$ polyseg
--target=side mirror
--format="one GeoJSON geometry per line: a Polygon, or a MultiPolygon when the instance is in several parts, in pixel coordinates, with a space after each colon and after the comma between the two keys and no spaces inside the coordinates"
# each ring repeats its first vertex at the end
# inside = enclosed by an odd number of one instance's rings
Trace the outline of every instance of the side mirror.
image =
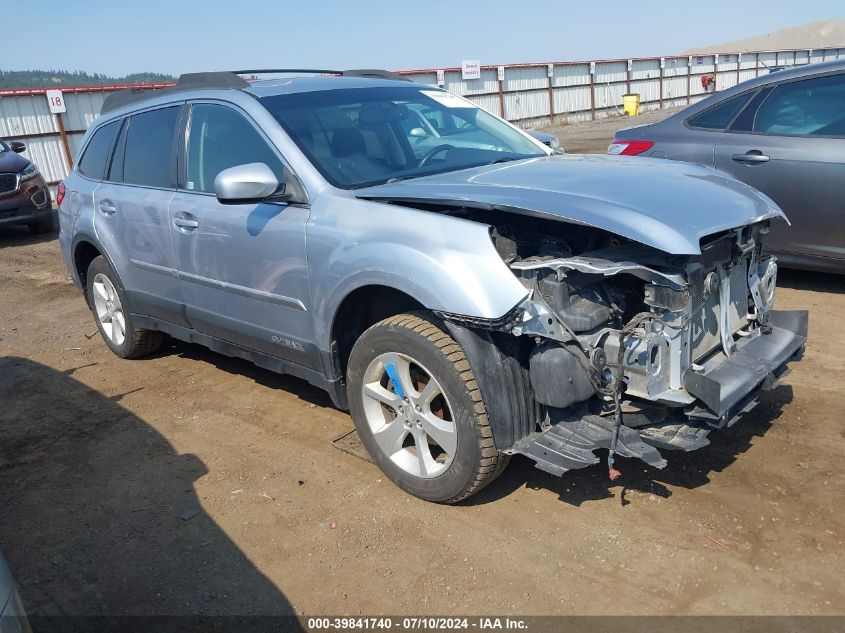
{"type": "Polygon", "coordinates": [[[428,136],[425,130],[421,127],[416,127],[411,129],[409,133],[410,137],[420,138],[424,138],[428,136]]]}
{"type": "Polygon", "coordinates": [[[25,151],[27,147],[25,143],[17,141],[11,141],[10,146],[11,150],[16,153],[21,153],[25,151]]]}
{"type": "Polygon", "coordinates": [[[222,171],[215,178],[214,188],[217,199],[224,204],[241,204],[262,202],[270,199],[285,200],[285,184],[279,182],[277,177],[265,163],[250,163],[229,168],[222,171]]]}

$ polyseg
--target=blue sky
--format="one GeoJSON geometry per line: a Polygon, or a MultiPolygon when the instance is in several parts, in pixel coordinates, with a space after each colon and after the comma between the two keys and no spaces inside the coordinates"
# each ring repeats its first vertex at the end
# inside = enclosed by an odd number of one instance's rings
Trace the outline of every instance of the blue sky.
{"type": "Polygon", "coordinates": [[[472,0],[390,0],[272,2],[255,0],[144,0],[135,3],[118,0],[39,0],[18,12],[4,11],[4,34],[16,34],[13,45],[7,41],[0,59],[0,69],[76,69],[118,75],[140,71],[179,72],[250,67],[301,67],[405,69],[460,65],[461,59],[477,59],[486,64],[679,54],[688,48],[753,36],[817,20],[843,16],[842,0],[769,0],[765,2],[660,1],[472,0]],[[43,17],[41,28],[34,29],[34,16],[43,17]]]}

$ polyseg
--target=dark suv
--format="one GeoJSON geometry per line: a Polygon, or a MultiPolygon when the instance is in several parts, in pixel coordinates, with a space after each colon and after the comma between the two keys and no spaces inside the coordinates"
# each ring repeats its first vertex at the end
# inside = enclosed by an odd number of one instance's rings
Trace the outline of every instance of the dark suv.
{"type": "Polygon", "coordinates": [[[53,229],[51,198],[48,188],[36,165],[19,154],[26,150],[26,144],[15,141],[7,143],[0,139],[0,226],[11,224],[27,224],[33,233],[46,233],[53,229]]]}

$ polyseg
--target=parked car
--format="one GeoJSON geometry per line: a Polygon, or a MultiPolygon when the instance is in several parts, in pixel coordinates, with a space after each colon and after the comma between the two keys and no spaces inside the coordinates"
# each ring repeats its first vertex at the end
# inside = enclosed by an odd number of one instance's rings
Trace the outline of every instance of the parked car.
{"type": "Polygon", "coordinates": [[[404,490],[427,500],[455,503],[494,480],[514,453],[529,455],[542,469],[558,474],[599,462],[594,449],[609,448],[608,472],[615,477],[614,455],[639,458],[658,468],[666,464],[658,448],[692,450],[706,445],[709,431],[733,424],[804,350],[807,313],[774,311],[776,263],[762,251],[760,236],[784,215],[770,199],[744,184],[696,165],[622,157],[558,155],[516,127],[449,92],[407,82],[349,74],[247,82],[230,73],[183,76],[176,86],[150,94],[118,93],[108,98],[101,116],[86,134],[75,167],[59,190],[61,247],[68,270],[85,295],[106,345],[121,358],[136,358],[158,350],[166,333],[306,380],[328,391],[336,407],[350,410],[361,439],[377,465],[404,490]],[[447,136],[419,156],[407,118],[425,109],[461,131],[460,147],[447,136]]]}
{"type": "Polygon", "coordinates": [[[531,129],[525,131],[531,136],[553,150],[556,154],[561,154],[565,153],[565,149],[561,145],[557,136],[555,135],[537,130],[529,130],[531,129]]]}
{"type": "Polygon", "coordinates": [[[784,266],[845,273],[845,220],[841,212],[845,195],[845,66],[844,60],[795,67],[747,81],[702,101],[658,123],[619,130],[609,148],[609,153],[656,157],[700,163],[748,183],[771,197],[785,212],[791,225],[775,223],[765,240],[784,266]]]}
{"type": "Polygon", "coordinates": [[[1,553],[0,555],[0,633],[31,633],[31,628],[11,573],[1,553]]]}
{"type": "Polygon", "coordinates": [[[27,148],[24,143],[17,141],[7,143],[0,138],[0,226],[12,224],[26,224],[33,233],[45,233],[53,230],[53,218],[50,192],[36,165],[20,155],[27,148]]]}

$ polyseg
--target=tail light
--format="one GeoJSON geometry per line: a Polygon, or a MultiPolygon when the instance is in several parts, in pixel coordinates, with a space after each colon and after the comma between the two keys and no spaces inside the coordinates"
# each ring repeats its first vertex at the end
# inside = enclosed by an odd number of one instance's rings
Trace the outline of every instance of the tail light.
{"type": "Polygon", "coordinates": [[[608,153],[615,155],[623,155],[632,156],[640,154],[647,151],[655,145],[655,143],[651,141],[634,141],[614,139],[612,143],[608,147],[608,153]]]}
{"type": "Polygon", "coordinates": [[[63,182],[59,182],[57,187],[56,198],[56,202],[59,207],[61,205],[64,198],[66,192],[66,188],[63,182]]]}

